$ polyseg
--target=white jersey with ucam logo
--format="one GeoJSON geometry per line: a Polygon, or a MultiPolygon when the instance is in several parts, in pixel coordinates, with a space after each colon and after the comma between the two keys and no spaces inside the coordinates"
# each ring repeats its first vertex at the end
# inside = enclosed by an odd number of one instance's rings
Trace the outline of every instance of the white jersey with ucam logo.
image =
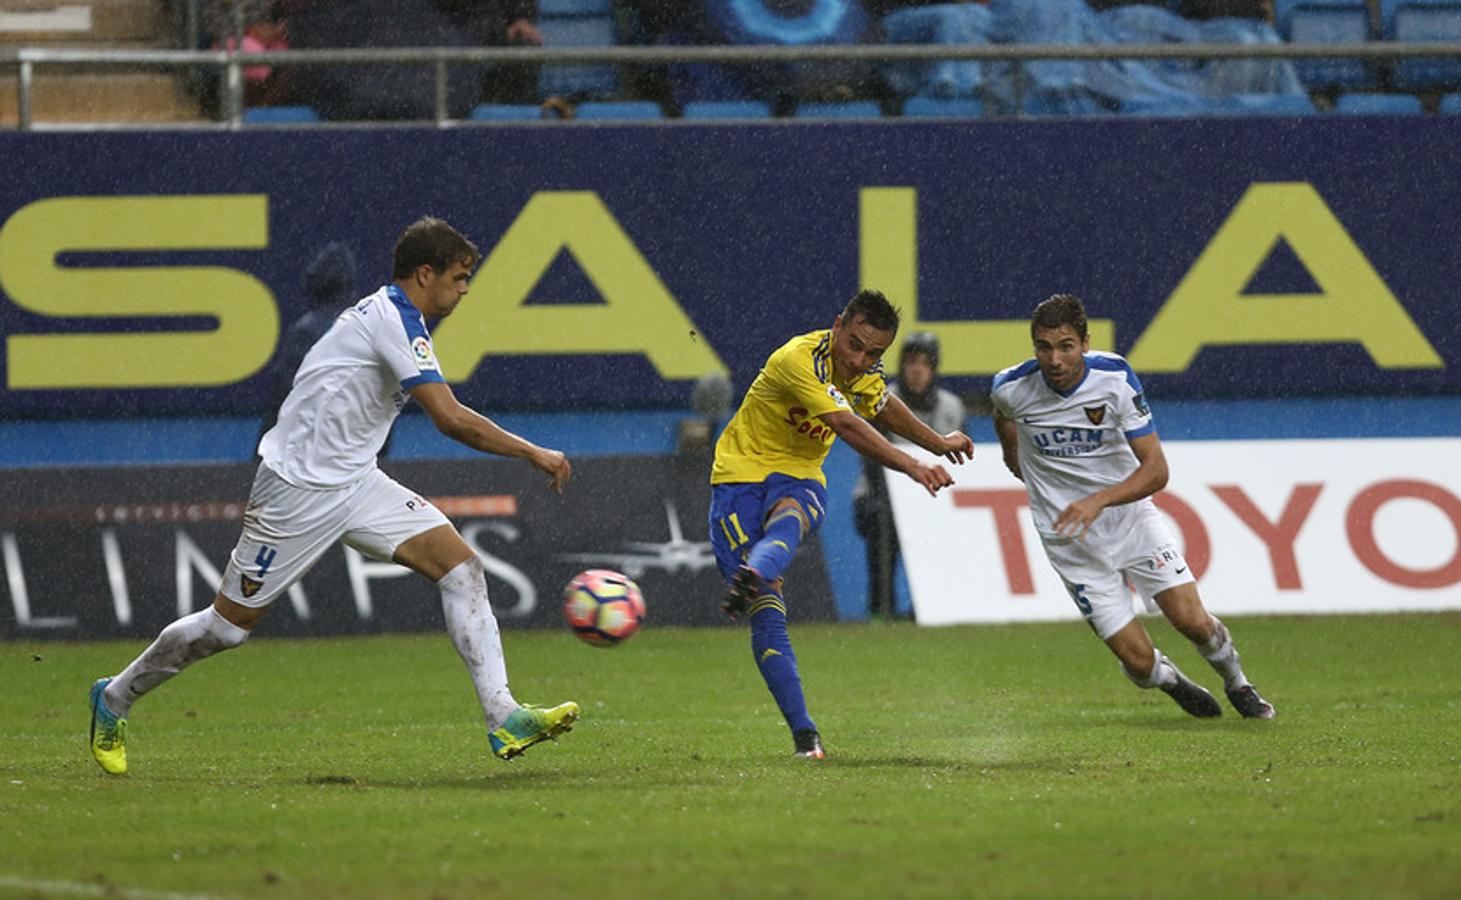
{"type": "Polygon", "coordinates": [[[405,392],[421,383],[443,381],[423,316],[399,287],[388,284],[344,311],[305,356],[279,412],[277,424],[261,438],[258,450],[263,464],[292,486],[312,488],[334,488],[353,482],[376,468],[376,459],[394,421],[410,396],[405,392]]]}
{"type": "MultiPolygon", "coordinates": [[[[1085,372],[1081,381],[1068,391],[1058,391],[1047,382],[1034,359],[1001,371],[994,379],[991,397],[996,410],[1017,425],[1020,469],[1026,485],[1035,528],[1043,535],[1054,535],[1053,522],[1069,504],[1127,478],[1139,465],[1128,441],[1155,430],[1139,379],[1122,356],[1093,350],[1084,354],[1085,372]]],[[[1127,518],[1152,503],[1148,497],[1135,503],[1106,508],[1094,523],[1089,536],[1101,543],[1102,536],[1118,534],[1127,518]]]]}

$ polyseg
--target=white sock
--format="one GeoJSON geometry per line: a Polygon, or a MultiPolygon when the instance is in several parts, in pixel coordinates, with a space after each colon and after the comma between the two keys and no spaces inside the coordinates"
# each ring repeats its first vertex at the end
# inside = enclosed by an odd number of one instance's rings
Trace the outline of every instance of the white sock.
{"type": "Polygon", "coordinates": [[[1139,687],[1144,689],[1155,688],[1164,688],[1175,684],[1178,679],[1178,669],[1158,649],[1154,648],[1154,664],[1151,672],[1145,677],[1135,675],[1122,663],[1122,670],[1126,677],[1139,687]]]}
{"type": "Polygon", "coordinates": [[[166,627],[149,647],[108,684],[104,692],[106,706],[120,717],[126,717],[135,701],[190,665],[219,651],[239,646],[249,637],[249,631],[229,622],[211,605],[204,609],[178,619],[166,627]]]}
{"type": "Polygon", "coordinates": [[[490,606],[483,564],[474,555],[450,571],[436,583],[441,593],[447,630],[460,656],[467,667],[480,701],[489,731],[497,729],[519,706],[510,693],[498,624],[490,606]]]}
{"type": "Polygon", "coordinates": [[[1212,620],[1214,624],[1213,634],[1207,642],[1197,645],[1201,654],[1224,680],[1225,689],[1234,689],[1242,687],[1249,683],[1241,668],[1239,656],[1231,639],[1230,633],[1224,624],[1214,616],[1212,620]]]}

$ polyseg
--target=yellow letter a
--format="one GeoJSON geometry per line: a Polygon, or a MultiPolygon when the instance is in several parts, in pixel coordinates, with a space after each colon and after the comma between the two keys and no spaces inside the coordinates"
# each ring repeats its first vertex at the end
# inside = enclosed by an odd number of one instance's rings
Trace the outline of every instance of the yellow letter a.
{"type": "Polygon", "coordinates": [[[467,381],[488,352],[506,355],[643,354],[665,379],[692,379],[712,372],[729,373],[725,366],[663,284],[600,198],[592,192],[544,192],[535,194],[486,259],[472,282],[476,292],[437,329],[433,339],[447,379],[454,382],[467,381]],[[524,302],[563,249],[568,250],[602,298],[602,302],[529,305],[524,302]]]}
{"type": "Polygon", "coordinates": [[[1385,368],[1442,368],[1444,363],[1313,187],[1306,183],[1252,184],[1133,348],[1128,358],[1137,371],[1183,372],[1205,345],[1223,345],[1358,342],[1379,366],[1385,368]],[[1286,240],[1321,291],[1316,294],[1244,295],[1244,289],[1281,238],[1286,240]]]}

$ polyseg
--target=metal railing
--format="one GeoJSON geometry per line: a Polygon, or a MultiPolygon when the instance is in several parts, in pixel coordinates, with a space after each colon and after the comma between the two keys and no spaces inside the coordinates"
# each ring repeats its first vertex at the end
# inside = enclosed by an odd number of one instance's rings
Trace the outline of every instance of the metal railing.
{"type": "Polygon", "coordinates": [[[448,110],[448,67],[454,64],[506,64],[510,63],[659,65],[695,63],[718,63],[740,65],[861,61],[883,63],[955,60],[1017,64],[1038,60],[1379,60],[1461,58],[1461,42],[1382,42],[1347,44],[1168,44],[1078,45],[992,44],[988,45],[906,44],[787,46],[686,46],[383,48],[318,49],[243,53],[225,50],[112,50],[27,47],[0,48],[0,69],[17,69],[19,129],[33,128],[33,94],[37,66],[184,70],[213,68],[221,71],[222,127],[239,127],[243,109],[244,66],[429,65],[435,70],[435,123],[441,127],[453,121],[448,110]]]}

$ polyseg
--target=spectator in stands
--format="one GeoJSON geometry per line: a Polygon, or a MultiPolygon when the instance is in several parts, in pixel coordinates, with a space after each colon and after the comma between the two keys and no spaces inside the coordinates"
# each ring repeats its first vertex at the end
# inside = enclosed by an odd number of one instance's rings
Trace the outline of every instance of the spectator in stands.
{"type": "Polygon", "coordinates": [[[295,375],[306,353],[331,326],[344,308],[358,299],[358,266],[352,251],[341,242],[330,242],[321,249],[305,270],[302,278],[307,311],[294,322],[286,333],[268,371],[269,384],[268,413],[261,429],[260,437],[274,426],[279,409],[292,386],[295,375]]]}
{"type": "MultiPolygon", "coordinates": [[[[869,612],[874,618],[906,614],[895,601],[894,574],[899,554],[899,544],[883,467],[863,457],[863,473],[853,491],[854,523],[867,545],[869,584],[869,612]]],[[[903,401],[915,417],[939,434],[962,431],[966,417],[964,403],[953,393],[938,386],[939,342],[931,332],[914,332],[905,340],[901,351],[898,378],[888,386],[889,393],[903,401]]],[[[905,440],[890,433],[890,440],[897,445],[912,446],[905,440]]]]}
{"type": "MultiPolygon", "coordinates": [[[[316,0],[291,18],[290,37],[295,48],[384,47],[472,47],[479,43],[469,22],[441,8],[435,0],[316,0]]],[[[294,81],[296,102],[312,105],[325,120],[417,120],[434,118],[436,110],[436,67],[425,63],[394,66],[313,66],[300,69],[294,81]]],[[[483,66],[467,64],[448,66],[447,116],[464,119],[480,100],[483,66]]]]}
{"type": "MultiPolygon", "coordinates": [[[[462,18],[469,23],[481,44],[488,46],[542,46],[545,40],[538,26],[538,0],[436,0],[445,11],[462,18]]],[[[484,75],[481,99],[486,103],[531,104],[539,101],[538,81],[540,65],[535,63],[492,66],[484,75]]]]}
{"type": "MultiPolygon", "coordinates": [[[[265,5],[245,22],[241,39],[236,34],[227,34],[221,42],[225,49],[238,51],[245,54],[289,49],[288,30],[283,3],[274,2],[265,5]]],[[[245,105],[250,107],[280,105],[288,102],[290,72],[268,65],[243,66],[244,96],[245,105]]]]}

